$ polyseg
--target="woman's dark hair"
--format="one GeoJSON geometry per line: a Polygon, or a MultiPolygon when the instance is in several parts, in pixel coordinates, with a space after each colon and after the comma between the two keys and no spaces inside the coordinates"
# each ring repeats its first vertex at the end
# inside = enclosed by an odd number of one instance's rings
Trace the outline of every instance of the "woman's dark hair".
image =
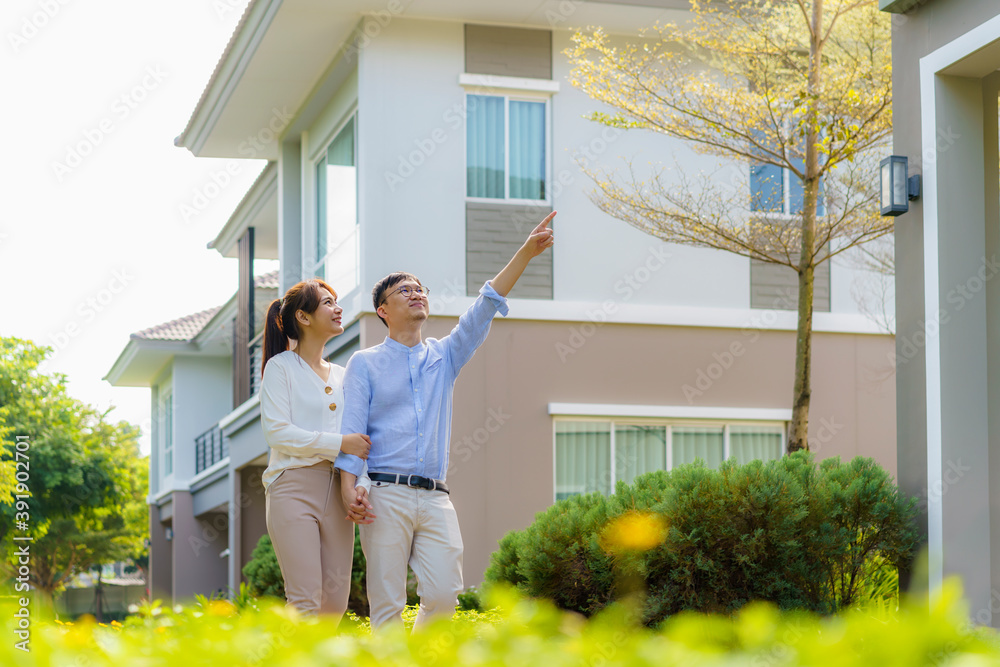
{"type": "Polygon", "coordinates": [[[337,300],[337,292],[320,278],[302,281],[289,288],[282,299],[277,299],[271,302],[265,318],[263,345],[262,372],[270,358],[287,350],[290,339],[298,340],[301,333],[295,315],[299,309],[311,315],[317,309],[323,296],[320,290],[328,290],[337,300]]]}
{"type": "Polygon", "coordinates": [[[376,283],[372,291],[373,303],[376,313],[381,321],[388,326],[385,320],[377,313],[378,309],[384,300],[387,292],[404,280],[412,280],[420,284],[422,284],[418,278],[411,273],[403,272],[395,272],[388,275],[376,283]]]}

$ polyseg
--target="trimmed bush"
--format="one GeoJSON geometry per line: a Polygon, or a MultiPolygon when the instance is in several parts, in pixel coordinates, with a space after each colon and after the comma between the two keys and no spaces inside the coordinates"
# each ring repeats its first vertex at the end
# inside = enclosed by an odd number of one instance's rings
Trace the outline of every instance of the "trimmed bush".
{"type": "Polygon", "coordinates": [[[654,624],[679,611],[731,612],[754,600],[769,601],[782,608],[831,613],[857,603],[867,580],[910,559],[916,544],[915,501],[904,499],[887,473],[870,459],[858,457],[845,464],[835,457],[816,464],[810,454],[801,452],[766,463],[755,461],[741,466],[730,460],[714,471],[699,463],[642,475],[631,485],[618,483],[614,497],[593,494],[566,499],[539,513],[531,527],[504,536],[486,574],[487,581],[510,583],[531,596],[549,598],[562,608],[591,615],[635,588],[637,579],[645,592],[644,622],[654,624]],[[601,539],[607,526],[627,513],[648,513],[667,529],[647,551],[616,550],[601,539]]]}

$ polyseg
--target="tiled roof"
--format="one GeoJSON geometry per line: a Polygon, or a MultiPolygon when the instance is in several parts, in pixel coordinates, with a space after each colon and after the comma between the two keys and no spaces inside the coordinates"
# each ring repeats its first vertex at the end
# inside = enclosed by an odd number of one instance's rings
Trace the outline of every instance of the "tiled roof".
{"type": "Polygon", "coordinates": [[[267,273],[256,276],[255,279],[254,284],[256,288],[269,289],[277,289],[279,284],[279,274],[278,269],[267,273]]]}
{"type": "MultiPolygon", "coordinates": [[[[217,306],[134,333],[131,337],[148,340],[164,340],[189,341],[193,339],[216,313],[220,310],[222,306],[217,306]]],[[[256,276],[254,282],[255,288],[264,289],[278,289],[279,272],[277,270],[256,276]]]]}
{"type": "Polygon", "coordinates": [[[221,306],[217,306],[212,308],[161,324],[132,334],[132,338],[151,340],[166,340],[189,341],[194,338],[206,323],[220,310],[221,306]]]}

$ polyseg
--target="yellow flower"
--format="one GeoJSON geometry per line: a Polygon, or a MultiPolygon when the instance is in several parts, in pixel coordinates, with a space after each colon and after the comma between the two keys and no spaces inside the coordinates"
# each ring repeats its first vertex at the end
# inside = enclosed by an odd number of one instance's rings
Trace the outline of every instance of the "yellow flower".
{"type": "Polygon", "coordinates": [[[210,615],[221,616],[229,616],[235,613],[235,607],[231,602],[224,600],[214,600],[209,603],[207,611],[210,615]]]}
{"type": "Polygon", "coordinates": [[[614,553],[633,551],[645,551],[656,547],[665,540],[668,528],[664,519],[656,514],[630,511],[614,519],[606,525],[601,535],[601,544],[605,550],[614,553]]]}

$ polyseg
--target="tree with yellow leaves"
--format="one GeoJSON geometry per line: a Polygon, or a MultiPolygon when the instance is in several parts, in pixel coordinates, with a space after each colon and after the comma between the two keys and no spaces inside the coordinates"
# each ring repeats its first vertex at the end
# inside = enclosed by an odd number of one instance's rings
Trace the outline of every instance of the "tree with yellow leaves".
{"type": "Polygon", "coordinates": [[[789,267],[798,273],[798,323],[792,417],[787,450],[807,449],[814,277],[817,266],[843,251],[891,232],[891,219],[880,217],[872,156],[891,138],[891,62],[889,22],[873,0],[692,0],[692,20],[687,26],[659,25],[644,34],[642,42],[619,46],[601,29],[578,32],[566,52],[573,66],[571,83],[614,111],[591,113],[590,119],[612,127],[652,131],[690,142],[694,150],[739,166],[738,178],[719,178],[725,169],[709,174],[662,169],[644,178],[630,168],[622,175],[588,162],[580,164],[597,185],[591,197],[603,211],[667,242],[724,250],[757,260],[789,267]],[[794,211],[771,196],[785,172],[798,195],[794,211]]]}

